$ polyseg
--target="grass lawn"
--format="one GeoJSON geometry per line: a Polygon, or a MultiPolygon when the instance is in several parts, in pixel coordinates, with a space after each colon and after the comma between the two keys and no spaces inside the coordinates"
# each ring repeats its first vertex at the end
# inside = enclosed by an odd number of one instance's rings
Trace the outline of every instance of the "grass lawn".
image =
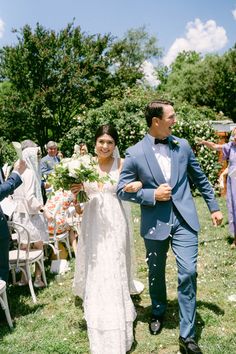
{"type": "MultiPolygon", "coordinates": [[[[8,297],[15,328],[11,333],[4,319],[0,319],[0,354],[70,354],[74,353],[81,354],[89,353],[89,349],[85,323],[81,303],[75,300],[71,290],[73,277],[74,259],[70,263],[71,271],[66,274],[60,282],[50,273],[48,268],[47,275],[49,286],[45,289],[37,291],[38,304],[34,305],[32,301],[28,287],[21,288],[9,286],[8,297]]],[[[220,228],[214,228],[211,224],[210,215],[202,198],[196,198],[196,202],[201,224],[201,230],[199,237],[198,282],[197,321],[197,334],[199,342],[204,354],[229,354],[236,353],[236,302],[229,302],[228,296],[236,293],[236,250],[230,250],[230,244],[232,240],[228,234],[227,216],[224,197],[219,199],[224,215],[224,223],[220,228]]],[[[177,294],[176,292],[177,280],[175,260],[170,249],[167,264],[168,308],[164,328],[159,336],[150,336],[148,329],[148,324],[150,309],[150,303],[147,285],[147,267],[145,261],[145,253],[143,241],[139,235],[139,206],[134,206],[133,211],[137,273],[137,278],[144,283],[146,287],[142,295],[133,297],[137,312],[137,320],[135,324],[135,335],[136,343],[130,353],[135,354],[170,354],[178,352],[178,344],[179,328],[177,294]]]]}

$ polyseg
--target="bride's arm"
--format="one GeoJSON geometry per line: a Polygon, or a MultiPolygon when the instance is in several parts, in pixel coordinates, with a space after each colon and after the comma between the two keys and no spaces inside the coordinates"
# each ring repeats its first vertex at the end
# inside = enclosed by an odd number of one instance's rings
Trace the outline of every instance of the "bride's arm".
{"type": "MultiPolygon", "coordinates": [[[[134,181],[129,183],[122,189],[126,192],[133,193],[134,193],[138,191],[142,188],[142,184],[141,181],[134,181]]],[[[119,171],[120,174],[123,164],[124,159],[123,161],[123,159],[119,159],[118,165],[119,171]]]]}

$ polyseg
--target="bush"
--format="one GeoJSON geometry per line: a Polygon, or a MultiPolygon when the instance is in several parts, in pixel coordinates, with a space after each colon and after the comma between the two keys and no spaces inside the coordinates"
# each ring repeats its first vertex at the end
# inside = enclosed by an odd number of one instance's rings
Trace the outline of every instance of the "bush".
{"type": "MultiPolygon", "coordinates": [[[[193,150],[202,169],[205,173],[213,187],[215,187],[218,193],[218,180],[219,172],[222,166],[219,162],[219,157],[218,152],[209,149],[201,145],[198,145],[196,139],[198,137],[205,140],[209,140],[214,142],[218,142],[219,138],[211,126],[208,119],[203,116],[202,113],[192,107],[186,115],[182,113],[182,106],[180,109],[176,108],[176,111],[178,116],[178,120],[173,130],[173,134],[182,138],[187,139],[193,150]],[[196,118],[199,118],[199,113],[201,120],[196,120],[196,118]]],[[[195,192],[194,180],[192,188],[195,192]]]]}
{"type": "MultiPolygon", "coordinates": [[[[141,140],[147,131],[147,127],[143,112],[146,104],[153,99],[162,98],[152,91],[137,89],[132,91],[128,91],[123,100],[119,100],[115,99],[106,101],[100,108],[89,110],[86,116],[80,118],[79,125],[71,129],[60,142],[60,147],[66,156],[70,156],[73,152],[73,147],[75,143],[85,142],[88,146],[89,152],[93,154],[95,145],[94,136],[98,126],[109,123],[115,125],[119,134],[119,148],[121,156],[124,156],[125,150],[130,146],[141,140]]],[[[214,120],[216,116],[215,112],[207,108],[196,108],[186,103],[177,103],[175,108],[178,120],[173,132],[177,136],[182,137],[188,140],[194,151],[203,170],[206,174],[213,186],[217,186],[217,182],[220,166],[217,153],[203,147],[197,146],[195,138],[198,137],[208,140],[217,141],[217,136],[209,124],[209,120],[214,120]]]]}
{"type": "Polygon", "coordinates": [[[127,147],[133,145],[143,137],[147,129],[143,113],[143,109],[149,100],[153,99],[154,95],[153,91],[150,91],[139,89],[131,91],[127,90],[127,96],[122,100],[114,99],[106,101],[100,108],[89,110],[86,116],[80,118],[80,121],[78,126],[71,129],[60,142],[60,147],[67,157],[72,155],[74,143],[86,142],[89,152],[93,154],[95,143],[94,138],[97,127],[104,124],[111,124],[115,126],[119,133],[119,142],[118,146],[120,151],[121,156],[123,156],[127,147]]]}
{"type": "Polygon", "coordinates": [[[2,166],[6,163],[9,163],[7,164],[11,165],[17,160],[17,156],[14,148],[11,142],[10,142],[3,137],[0,137],[0,166],[2,166]]]}

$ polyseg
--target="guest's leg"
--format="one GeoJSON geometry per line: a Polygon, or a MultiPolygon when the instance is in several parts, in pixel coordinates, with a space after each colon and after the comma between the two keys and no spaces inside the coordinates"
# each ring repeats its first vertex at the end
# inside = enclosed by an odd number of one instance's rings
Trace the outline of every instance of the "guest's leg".
{"type": "MultiPolygon", "coordinates": [[[[38,264],[36,262],[35,264],[35,279],[41,281],[42,281],[41,279],[41,275],[42,273],[40,268],[38,264]]],[[[43,250],[43,241],[37,241],[39,242],[35,242],[33,247],[34,249],[43,250]]]]}
{"type": "Polygon", "coordinates": [[[196,336],[195,335],[196,301],[196,286],[197,266],[198,244],[198,240],[197,233],[190,228],[186,223],[182,223],[176,228],[171,241],[173,251],[175,255],[178,269],[178,299],[179,305],[180,327],[180,336],[184,338],[196,336]]]}
{"type": "Polygon", "coordinates": [[[150,240],[145,239],[145,243],[147,255],[147,261],[149,269],[149,291],[151,299],[152,305],[152,314],[155,316],[163,316],[165,312],[166,308],[167,298],[166,288],[165,271],[167,254],[169,246],[169,238],[163,241],[150,240]]]}
{"type": "Polygon", "coordinates": [[[76,233],[73,229],[70,229],[69,234],[70,244],[72,247],[75,255],[76,257],[77,249],[77,237],[78,237],[76,233]]]}

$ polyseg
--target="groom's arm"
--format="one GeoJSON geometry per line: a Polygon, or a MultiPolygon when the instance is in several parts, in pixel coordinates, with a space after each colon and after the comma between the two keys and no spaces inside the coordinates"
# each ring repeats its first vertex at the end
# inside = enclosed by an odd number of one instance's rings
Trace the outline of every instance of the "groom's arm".
{"type": "Polygon", "coordinates": [[[127,150],[126,155],[120,175],[120,177],[117,188],[117,195],[121,200],[128,201],[144,205],[151,206],[155,206],[154,193],[157,188],[146,188],[143,186],[138,192],[132,193],[124,191],[124,188],[128,183],[136,181],[140,181],[144,184],[138,173],[137,158],[129,153],[127,150]]]}
{"type": "Polygon", "coordinates": [[[189,154],[187,171],[188,175],[192,181],[197,187],[205,201],[211,213],[215,211],[219,211],[220,209],[217,201],[215,197],[214,191],[208,179],[205,174],[202,170],[191,148],[189,146],[189,154]]]}

